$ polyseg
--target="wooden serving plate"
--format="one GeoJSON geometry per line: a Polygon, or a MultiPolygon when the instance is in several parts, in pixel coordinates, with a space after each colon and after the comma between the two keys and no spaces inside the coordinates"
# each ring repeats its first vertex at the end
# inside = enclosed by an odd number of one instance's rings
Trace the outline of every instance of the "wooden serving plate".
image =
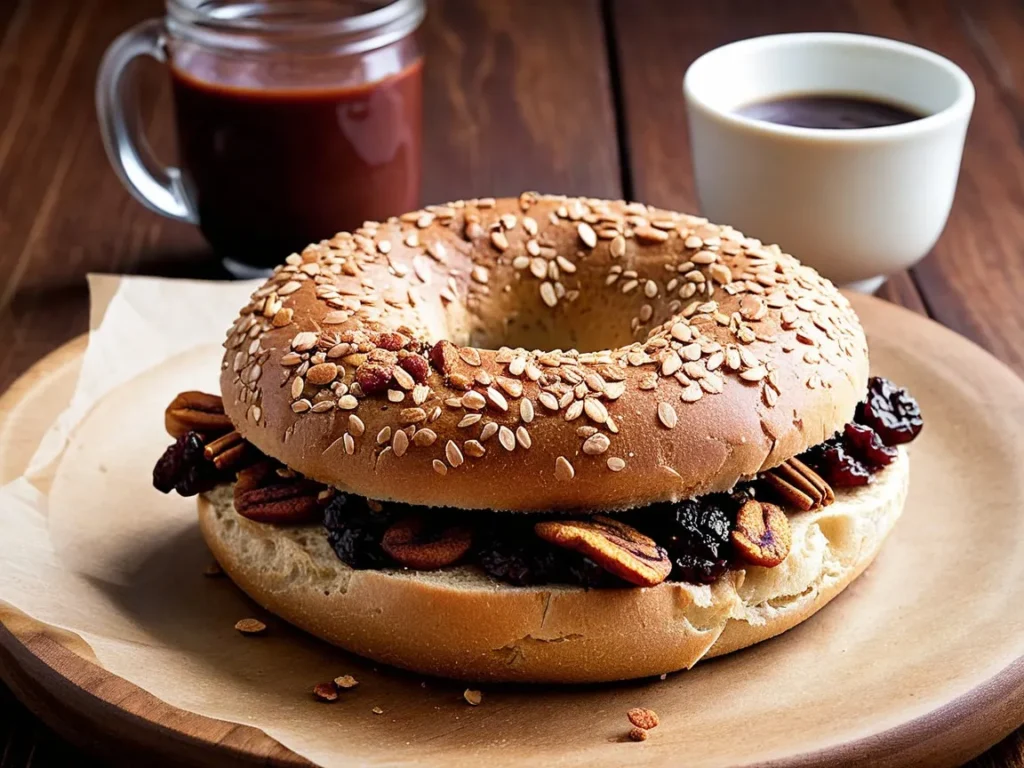
{"type": "MultiPolygon", "coordinates": [[[[905,383],[921,399],[928,423],[913,451],[912,488],[907,510],[877,563],[821,614],[781,638],[669,678],[666,682],[556,689],[521,688],[487,691],[485,705],[456,716],[410,713],[410,725],[376,735],[350,761],[370,765],[414,762],[408,744],[427,743],[422,764],[600,763],[717,765],[758,763],[775,766],[838,765],[957,765],[986,749],[1024,722],[1024,516],[1015,513],[1024,492],[1023,449],[1024,383],[986,353],[938,325],[876,299],[854,299],[870,336],[878,371],[905,383]],[[643,702],[660,712],[663,723],[643,745],[623,743],[625,701],[643,702]],[[751,717],[742,732],[720,733],[736,711],[761,710],[790,724],[780,732],[758,733],[763,718],[751,717]],[[796,656],[805,668],[804,683],[782,691],[772,689],[772,669],[796,656]],[[837,666],[849,670],[840,689],[821,690],[837,666]],[[715,742],[739,744],[726,759],[708,751],[715,742]],[[840,701],[838,718],[824,711],[840,701]]],[[[30,709],[64,736],[121,762],[178,765],[310,765],[259,729],[197,715],[171,705],[99,666],[89,646],[77,635],[43,624],[0,604],[0,675],[30,709]]],[[[79,338],[41,360],[0,399],[0,483],[19,475],[46,428],[70,399],[86,342],[79,338]]],[[[404,698],[406,711],[437,707],[404,698]]],[[[337,718],[362,716],[338,706],[337,718]]],[[[367,668],[365,674],[387,678],[391,673],[367,668]]]]}

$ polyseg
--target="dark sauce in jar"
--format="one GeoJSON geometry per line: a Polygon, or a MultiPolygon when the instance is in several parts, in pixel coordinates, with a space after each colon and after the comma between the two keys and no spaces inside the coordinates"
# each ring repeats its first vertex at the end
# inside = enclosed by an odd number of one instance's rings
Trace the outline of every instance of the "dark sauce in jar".
{"type": "Polygon", "coordinates": [[[354,229],[367,220],[378,220],[417,208],[419,201],[422,104],[422,61],[418,58],[400,72],[376,81],[352,86],[286,86],[247,82],[239,84],[205,76],[201,68],[171,66],[181,162],[185,184],[198,210],[202,233],[219,254],[258,269],[280,264],[289,253],[341,231],[354,229]]]}
{"type": "Polygon", "coordinates": [[[901,105],[877,99],[845,94],[803,94],[782,97],[748,104],[736,110],[737,114],[753,119],[776,124],[807,128],[843,130],[882,127],[902,124],[918,120],[926,116],[901,105]]]}

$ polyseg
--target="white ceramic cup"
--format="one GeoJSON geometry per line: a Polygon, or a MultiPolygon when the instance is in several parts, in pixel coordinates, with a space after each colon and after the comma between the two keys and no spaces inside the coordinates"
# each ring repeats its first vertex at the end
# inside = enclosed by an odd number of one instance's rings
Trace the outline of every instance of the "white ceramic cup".
{"type": "Polygon", "coordinates": [[[944,228],[954,196],[966,132],[974,101],[974,88],[968,76],[952,62],[930,51],[888,39],[840,33],[804,33],[759,37],[729,44],[702,55],[687,70],[684,82],[697,191],[703,215],[718,223],[729,224],[767,243],[775,243],[835,281],[867,292],[876,289],[888,274],[908,267],[928,254],[944,228]],[[926,117],[898,125],[859,129],[814,129],[774,124],[738,115],[737,108],[778,97],[816,93],[852,95],[896,103],[926,117]]]}

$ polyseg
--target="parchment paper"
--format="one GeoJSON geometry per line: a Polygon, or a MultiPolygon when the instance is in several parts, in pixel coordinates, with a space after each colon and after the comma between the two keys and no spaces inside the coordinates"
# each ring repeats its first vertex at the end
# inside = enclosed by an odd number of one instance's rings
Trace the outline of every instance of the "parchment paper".
{"type": "MultiPolygon", "coordinates": [[[[914,481],[908,510],[876,564],[828,609],[784,637],[662,680],[573,688],[485,687],[483,705],[471,708],[460,698],[464,685],[380,669],[311,638],[264,614],[227,580],[201,576],[210,558],[196,528],[194,500],[161,495],[150,487],[152,463],[169,441],[162,428],[162,409],[181,389],[216,389],[223,332],[253,286],[134,278],[93,278],[93,331],[75,397],[47,434],[26,475],[0,490],[0,598],[40,620],[79,633],[105,667],[180,709],[259,727],[297,753],[323,765],[557,765],[679,763],[695,766],[732,764],[796,754],[862,738],[932,711],[995,675],[1023,653],[1024,518],[1012,506],[1024,489],[1014,458],[1024,450],[1018,430],[1006,427],[1024,418],[1020,382],[966,342],[927,326],[873,340],[873,367],[911,386],[932,418],[913,452],[914,481]],[[656,708],[663,723],[642,745],[626,742],[625,709],[639,705],[656,708]],[[362,683],[333,704],[317,703],[309,693],[313,684],[351,673],[362,683]],[[268,633],[244,637],[232,628],[238,619],[254,616],[268,622],[268,633]],[[931,354],[940,342],[945,358],[966,363],[952,370],[931,354]],[[999,400],[1011,415],[978,405],[999,400]],[[984,590],[995,578],[1002,588],[984,590]]],[[[867,323],[869,331],[894,322],[890,315],[867,323]]]]}

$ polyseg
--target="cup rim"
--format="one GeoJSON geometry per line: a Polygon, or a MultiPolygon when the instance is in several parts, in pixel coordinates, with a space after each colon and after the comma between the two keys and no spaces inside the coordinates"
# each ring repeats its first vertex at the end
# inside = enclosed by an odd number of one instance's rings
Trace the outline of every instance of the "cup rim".
{"type": "Polygon", "coordinates": [[[897,40],[869,35],[834,32],[804,32],[767,35],[743,39],[723,45],[706,52],[693,61],[686,70],[682,85],[684,96],[688,103],[699,107],[725,124],[790,138],[837,143],[862,143],[866,141],[884,141],[941,128],[971,112],[975,98],[975,90],[972,82],[964,70],[952,61],[930,50],[897,40]],[[694,82],[701,67],[707,67],[710,60],[741,48],[766,48],[813,42],[824,43],[854,43],[869,48],[890,50],[913,56],[943,71],[952,77],[959,91],[951,104],[939,111],[916,120],[894,125],[839,130],[824,128],[813,128],[785,125],[759,120],[717,107],[698,95],[694,82]]]}

